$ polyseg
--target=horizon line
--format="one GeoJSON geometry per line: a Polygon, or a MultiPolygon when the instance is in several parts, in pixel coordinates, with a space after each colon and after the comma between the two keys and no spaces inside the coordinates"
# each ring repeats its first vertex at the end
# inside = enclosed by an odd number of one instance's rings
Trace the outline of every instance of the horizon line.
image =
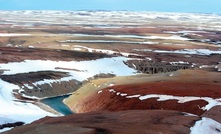
{"type": "Polygon", "coordinates": [[[35,10],[29,9],[13,9],[1,10],[0,8],[0,12],[3,11],[85,11],[94,12],[98,11],[109,12],[119,11],[118,12],[122,11],[123,12],[146,12],[161,13],[184,13],[189,14],[187,13],[192,14],[210,14],[217,15],[221,15],[221,13],[213,12],[190,12],[192,11],[188,12],[183,12],[167,11],[159,11],[143,10],[115,10],[105,9],[107,10],[99,9],[84,9],[72,10],[56,9],[33,9],[35,10]]]}

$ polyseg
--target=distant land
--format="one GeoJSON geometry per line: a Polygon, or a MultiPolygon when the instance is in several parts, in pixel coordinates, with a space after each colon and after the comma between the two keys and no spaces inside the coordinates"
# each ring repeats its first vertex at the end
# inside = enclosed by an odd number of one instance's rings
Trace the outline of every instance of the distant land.
{"type": "Polygon", "coordinates": [[[221,14],[221,8],[220,10],[221,1],[219,0],[165,0],[139,0],[139,2],[138,2],[134,0],[101,0],[67,0],[63,1],[57,0],[52,0],[54,1],[49,0],[45,1],[46,0],[23,0],[22,2],[19,0],[0,0],[1,5],[0,6],[0,10],[76,10],[94,10],[92,11],[98,10],[119,11],[144,11],[165,12],[175,12],[202,13],[208,13],[221,14]]]}

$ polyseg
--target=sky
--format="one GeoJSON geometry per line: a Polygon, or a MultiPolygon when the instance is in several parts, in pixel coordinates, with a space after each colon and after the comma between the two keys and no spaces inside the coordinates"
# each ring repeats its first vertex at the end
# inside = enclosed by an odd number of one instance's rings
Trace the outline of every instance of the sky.
{"type": "Polygon", "coordinates": [[[0,10],[119,10],[140,11],[150,11],[171,12],[185,12],[206,13],[216,13],[221,14],[221,0],[0,0],[0,10]]]}

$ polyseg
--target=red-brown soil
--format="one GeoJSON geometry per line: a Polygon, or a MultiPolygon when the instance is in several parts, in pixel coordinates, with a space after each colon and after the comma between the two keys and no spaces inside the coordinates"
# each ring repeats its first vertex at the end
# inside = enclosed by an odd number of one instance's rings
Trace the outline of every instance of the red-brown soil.
{"type": "Polygon", "coordinates": [[[207,117],[217,121],[217,122],[221,123],[221,105],[217,106],[216,106],[205,112],[202,116],[203,117],[207,117]]]}
{"type": "MultiPolygon", "coordinates": [[[[151,109],[159,109],[174,110],[191,113],[199,115],[203,114],[205,111],[201,108],[208,104],[208,102],[204,100],[197,100],[189,101],[184,103],[180,103],[176,100],[171,99],[164,101],[158,101],[157,98],[151,98],[143,100],[140,100],[139,97],[133,98],[126,98],[126,96],[117,95],[118,92],[127,94],[127,96],[138,95],[144,96],[153,94],[164,95],[176,96],[183,97],[208,97],[216,99],[221,97],[221,74],[214,72],[203,70],[181,70],[183,71],[174,72],[174,76],[157,76],[153,75],[153,77],[147,76],[145,81],[145,76],[141,77],[142,81],[139,81],[139,75],[136,79],[132,79],[129,81],[125,77],[126,84],[120,83],[116,83],[116,85],[111,86],[100,89],[94,90],[89,90],[87,94],[81,94],[81,89],[79,89],[79,92],[74,93],[67,101],[68,106],[75,112],[80,113],[94,111],[116,111],[136,109],[146,110],[151,109]],[[114,90],[114,92],[109,91],[114,90]]],[[[111,80],[105,83],[112,83],[111,80]]]]}
{"type": "Polygon", "coordinates": [[[134,98],[130,99],[112,94],[108,93],[108,91],[107,91],[103,93],[105,95],[97,95],[93,94],[89,96],[83,100],[73,107],[75,112],[80,113],[95,111],[114,111],[133,110],[152,110],[156,109],[167,110],[173,110],[186,112],[194,114],[201,115],[204,111],[200,108],[208,104],[206,101],[199,100],[183,103],[178,103],[177,100],[158,101],[157,98],[153,98],[140,101],[139,98],[134,98]],[[86,101],[90,99],[90,102],[86,101]],[[100,99],[95,99],[95,98],[99,98],[100,99]],[[93,97],[93,102],[92,100],[93,97]]]}
{"type": "Polygon", "coordinates": [[[129,134],[150,134],[148,133],[155,134],[163,133],[170,134],[186,134],[190,133],[190,129],[200,117],[196,116],[187,116],[183,113],[174,111],[158,110],[152,110],[146,111],[133,111],[111,112],[98,112],[82,114],[75,114],[68,116],[53,118],[44,118],[31,124],[30,124],[12,129],[11,131],[5,132],[2,134],[16,134],[20,133],[31,134],[50,134],[48,133],[59,134],[63,133],[70,134],[129,134]]]}

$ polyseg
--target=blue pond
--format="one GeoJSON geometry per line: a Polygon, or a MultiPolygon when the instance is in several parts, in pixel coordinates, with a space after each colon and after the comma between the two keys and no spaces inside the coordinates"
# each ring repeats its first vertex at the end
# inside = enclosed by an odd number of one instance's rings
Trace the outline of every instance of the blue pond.
{"type": "Polygon", "coordinates": [[[74,113],[63,103],[63,101],[64,99],[70,96],[71,95],[62,95],[64,96],[60,96],[44,99],[42,99],[41,102],[49,106],[58,112],[64,115],[69,115],[74,113]]]}

